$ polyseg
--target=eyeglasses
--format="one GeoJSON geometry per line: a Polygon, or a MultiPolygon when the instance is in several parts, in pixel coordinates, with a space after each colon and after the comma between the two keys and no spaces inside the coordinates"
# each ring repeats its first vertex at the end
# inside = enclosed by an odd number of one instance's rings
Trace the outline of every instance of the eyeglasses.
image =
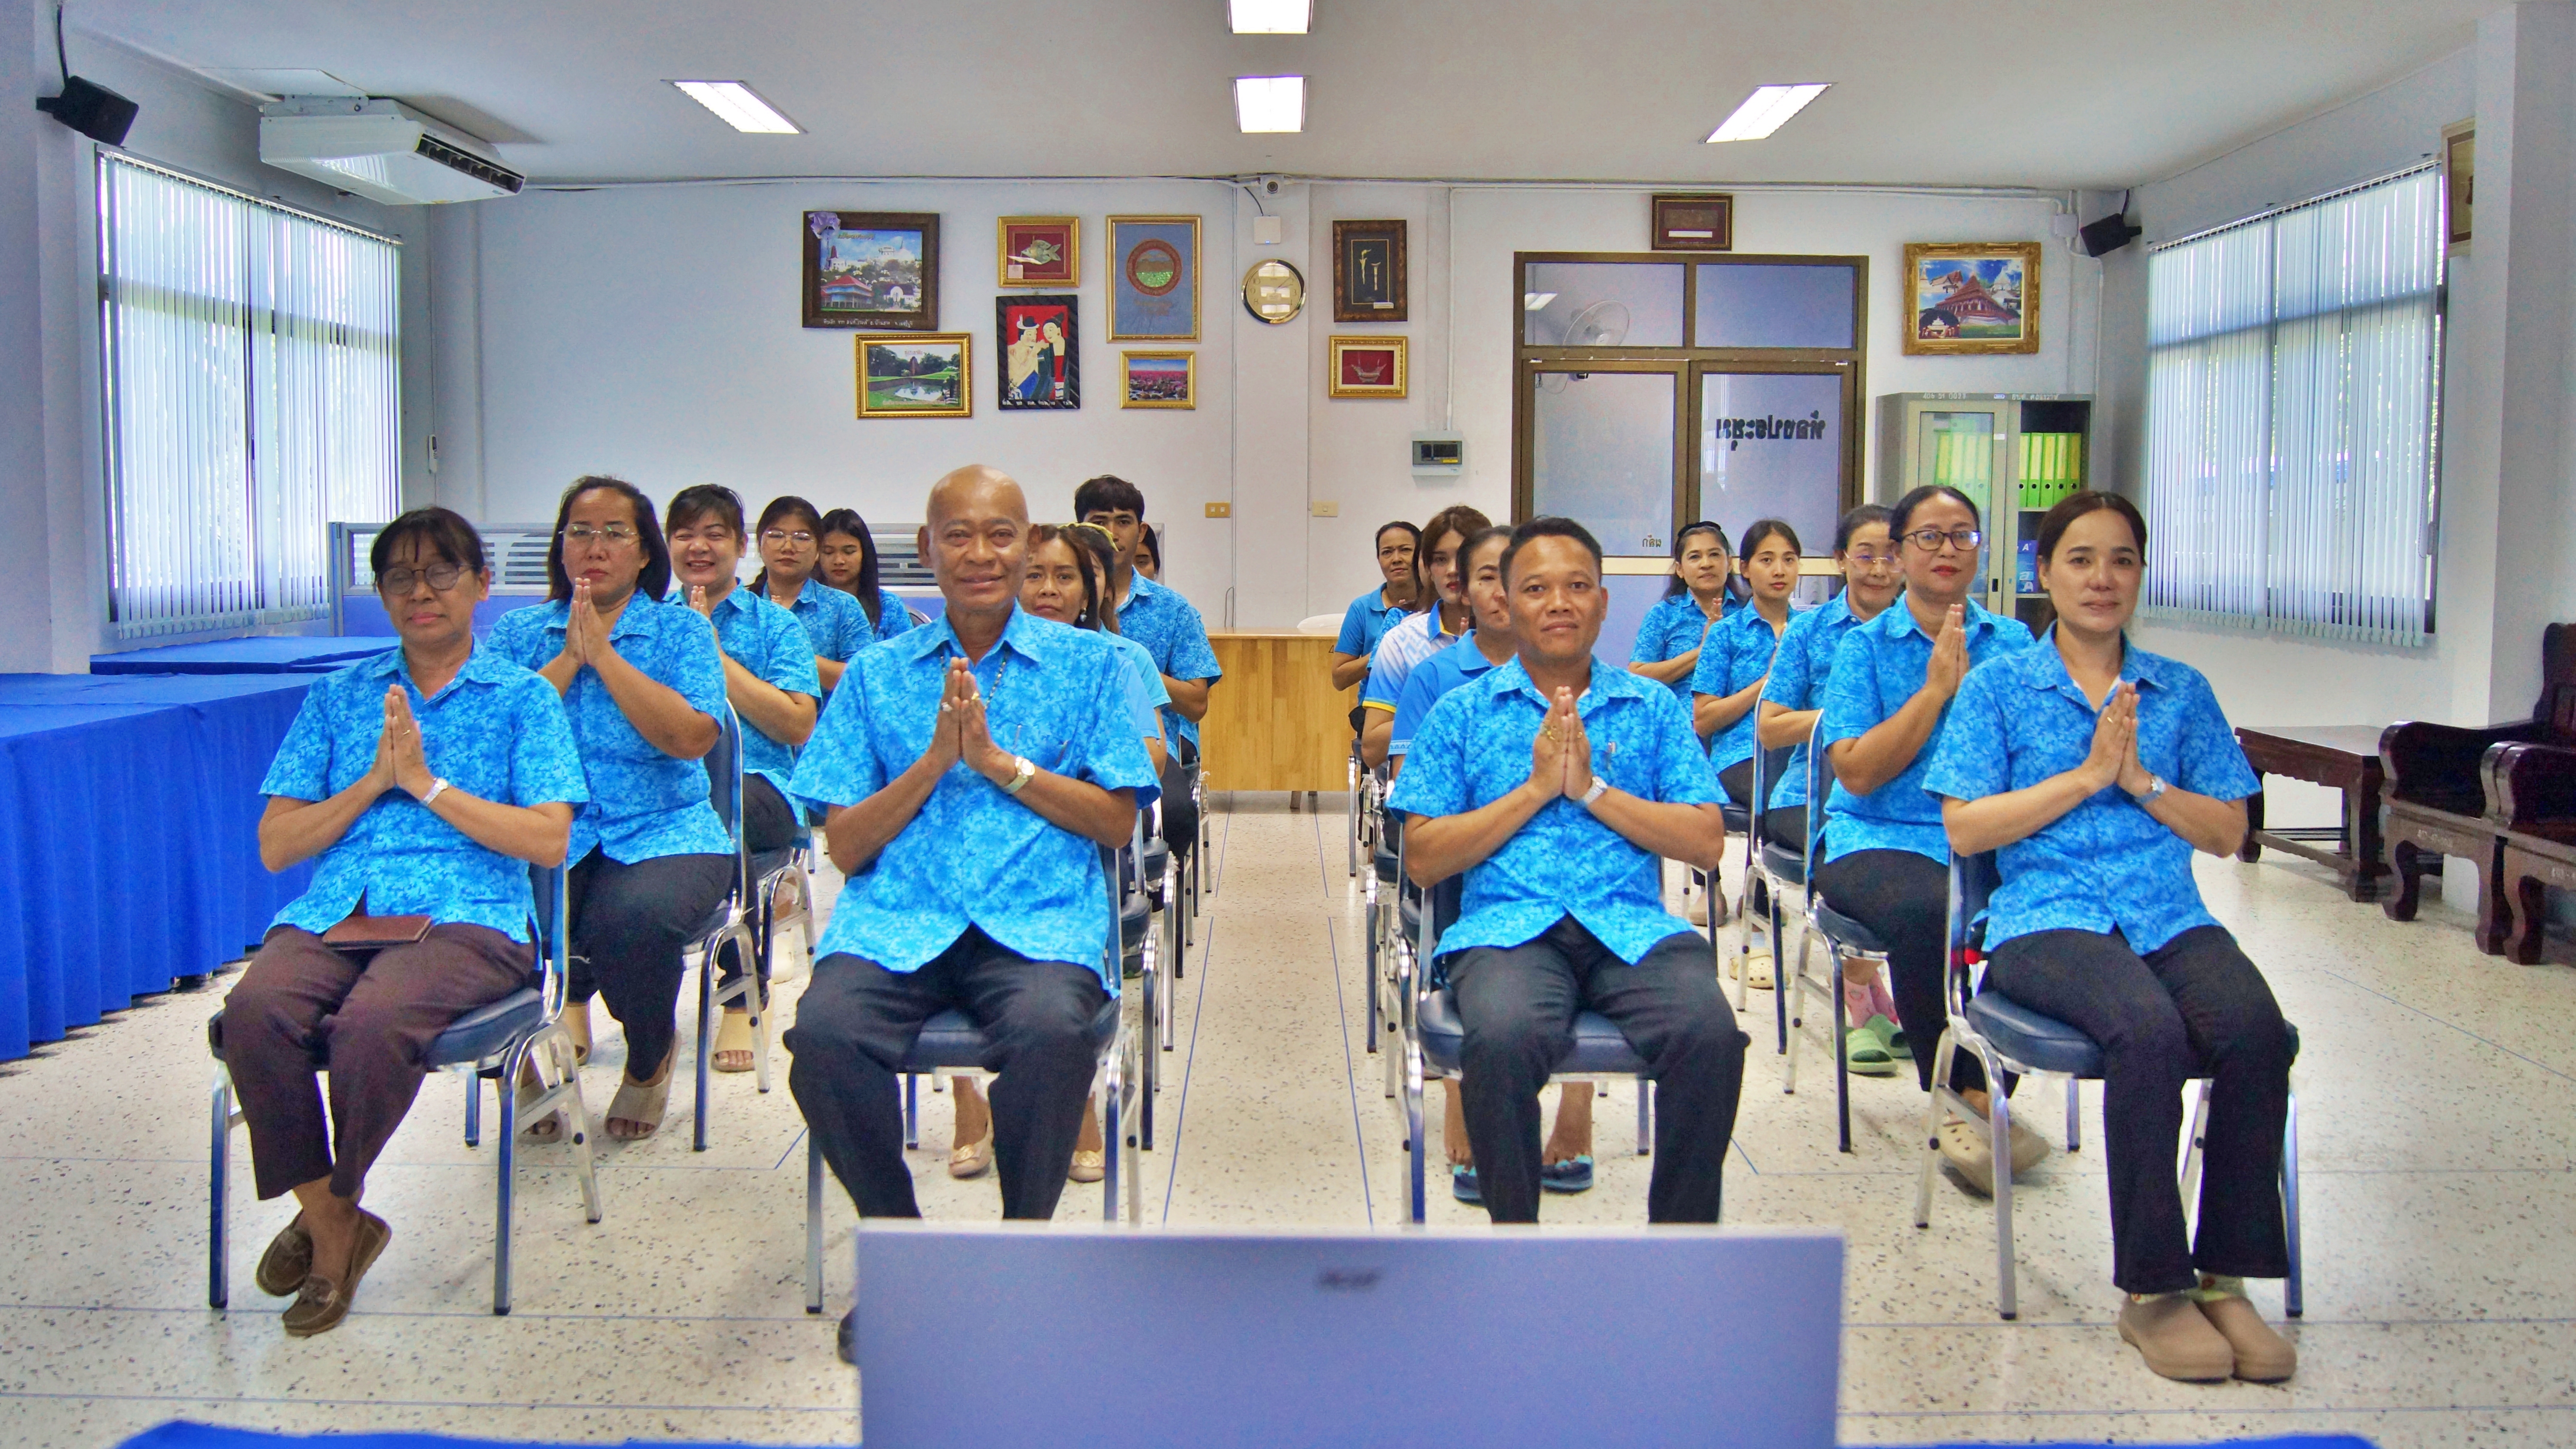
{"type": "Polygon", "coordinates": [[[444,593],[455,589],[466,572],[462,565],[442,564],[419,570],[406,567],[390,568],[376,575],[379,592],[396,596],[408,595],[417,581],[425,579],[434,591],[444,593]]]}
{"type": "MultiPolygon", "coordinates": [[[[1879,555],[1866,552],[1853,552],[1847,556],[1853,564],[1864,570],[1897,565],[1900,561],[1896,554],[1879,555]]],[[[1938,546],[1927,544],[1926,548],[1938,546]]]]}
{"type": "Polygon", "coordinates": [[[573,525],[562,530],[560,536],[567,545],[583,546],[603,542],[613,547],[621,547],[638,542],[638,531],[625,526],[611,525],[605,528],[595,528],[585,525],[573,525]]]}
{"type": "Polygon", "coordinates": [[[701,541],[719,545],[728,542],[735,536],[732,530],[719,525],[698,529],[684,529],[673,531],[667,536],[670,544],[683,547],[701,541]]]}
{"type": "Polygon", "coordinates": [[[1945,540],[1962,552],[1974,550],[1982,540],[1981,530],[1964,528],[1952,530],[1946,533],[1937,529],[1926,528],[1908,533],[1905,538],[1926,552],[1937,551],[1945,540]]]}
{"type": "Polygon", "coordinates": [[[772,528],[763,532],[760,537],[765,544],[774,545],[790,542],[800,545],[815,543],[815,534],[802,530],[790,531],[772,528]]]}

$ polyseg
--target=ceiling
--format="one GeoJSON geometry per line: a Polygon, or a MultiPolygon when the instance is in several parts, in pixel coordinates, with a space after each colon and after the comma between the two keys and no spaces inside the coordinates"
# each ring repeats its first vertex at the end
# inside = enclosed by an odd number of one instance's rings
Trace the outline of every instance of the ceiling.
{"type": "Polygon", "coordinates": [[[463,0],[122,0],[108,8],[73,0],[74,55],[84,29],[202,72],[313,69],[415,106],[496,144],[503,158],[538,182],[821,175],[1054,176],[1287,174],[1400,178],[1874,182],[2064,188],[2154,181],[2384,83],[2470,43],[2476,17],[2499,0],[1996,0],[1956,14],[1884,0],[1318,0],[1310,36],[1231,36],[1222,0],[961,0],[913,5],[867,0],[463,0]],[[1757,82],[1835,81],[1834,89],[1768,141],[1711,146],[1701,140],[1757,82]],[[1308,76],[1308,126],[1301,135],[1245,136],[1232,123],[1231,77],[1292,72],[1308,76]],[[664,83],[669,79],[743,79],[806,129],[802,136],[739,136],[664,83]]]}

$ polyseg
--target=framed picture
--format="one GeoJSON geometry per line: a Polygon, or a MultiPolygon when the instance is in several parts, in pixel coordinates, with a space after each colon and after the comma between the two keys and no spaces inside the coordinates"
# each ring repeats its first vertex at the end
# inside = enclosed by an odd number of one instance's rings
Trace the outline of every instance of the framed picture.
{"type": "Polygon", "coordinates": [[[893,417],[968,417],[972,409],[969,335],[963,334],[901,335],[862,334],[855,339],[858,382],[857,413],[860,418],[893,417]]]}
{"type": "Polygon", "coordinates": [[[1732,194],[1664,194],[1652,194],[1650,247],[1655,250],[1732,251],[1732,194]]]}
{"type": "Polygon", "coordinates": [[[1122,408],[1194,409],[1196,401],[1195,380],[1195,353],[1187,351],[1161,351],[1131,350],[1122,352],[1122,408]]]}
{"type": "Polygon", "coordinates": [[[997,223],[997,284],[1003,287],[1073,287],[1079,284],[1079,244],[1080,220],[1076,217],[1001,217],[997,223]]]}
{"type": "Polygon", "coordinates": [[[1407,223],[1399,220],[1338,220],[1334,222],[1334,320],[1341,322],[1407,322],[1407,223]]]}
{"type": "Polygon", "coordinates": [[[802,309],[804,326],[930,332],[937,326],[939,217],[935,214],[810,211],[804,213],[799,242],[802,250],[802,309]]]}
{"type": "Polygon", "coordinates": [[[1196,340],[1199,336],[1200,217],[1192,216],[1108,216],[1110,340],[1196,340]]]}
{"type": "Polygon", "coordinates": [[[1334,398],[1367,398],[1400,399],[1407,396],[1407,338],[1400,336],[1336,335],[1329,337],[1330,357],[1329,395],[1334,398]]]}
{"type": "Polygon", "coordinates": [[[1907,294],[1900,315],[1907,319],[1903,352],[1916,355],[2032,354],[2039,350],[2040,242],[2012,243],[1908,243],[1903,281],[1907,294]]]}
{"type": "Polygon", "coordinates": [[[1001,364],[999,407],[1003,410],[1074,410],[1079,408],[1077,296],[1068,295],[1006,296],[996,298],[997,342],[1001,364]]]}
{"type": "Polygon", "coordinates": [[[2445,229],[2447,245],[2454,251],[2465,251],[2471,242],[2474,193],[2474,151],[2475,121],[2471,119],[2454,123],[2443,128],[2443,162],[2445,178],[2445,229]]]}

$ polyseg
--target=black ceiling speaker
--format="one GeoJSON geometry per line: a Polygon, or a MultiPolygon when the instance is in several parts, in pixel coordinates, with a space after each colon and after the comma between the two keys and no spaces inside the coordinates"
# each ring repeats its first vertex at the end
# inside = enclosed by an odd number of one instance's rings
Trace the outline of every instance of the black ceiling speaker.
{"type": "Polygon", "coordinates": [[[2120,207],[2111,215],[2084,226],[2079,231],[2080,244],[2088,257],[2099,258],[2123,247],[2142,234],[2143,229],[2128,223],[2125,217],[2131,194],[2124,190],[2120,207]]]}
{"type": "Polygon", "coordinates": [[[70,128],[106,145],[121,145],[140,111],[137,102],[77,76],[67,76],[60,96],[38,98],[36,106],[70,128]]]}

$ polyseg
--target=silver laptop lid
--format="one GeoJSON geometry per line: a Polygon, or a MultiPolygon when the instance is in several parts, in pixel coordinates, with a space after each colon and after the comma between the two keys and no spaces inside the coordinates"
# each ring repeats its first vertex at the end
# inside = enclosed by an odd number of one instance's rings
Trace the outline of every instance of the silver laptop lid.
{"type": "Polygon", "coordinates": [[[1047,1225],[937,1225],[868,1220],[858,1235],[857,1338],[864,1442],[872,1449],[958,1444],[1547,1446],[1654,1444],[1832,1446],[1835,1428],[1843,1246],[1838,1233],[1749,1229],[1493,1230],[1421,1233],[1083,1230],[1047,1225]]]}

